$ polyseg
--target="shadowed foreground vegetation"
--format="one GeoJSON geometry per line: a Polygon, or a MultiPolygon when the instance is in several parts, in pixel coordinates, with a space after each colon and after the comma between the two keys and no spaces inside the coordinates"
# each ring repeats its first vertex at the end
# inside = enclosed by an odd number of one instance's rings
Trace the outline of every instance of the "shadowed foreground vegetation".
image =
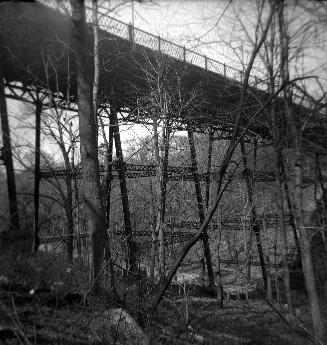
{"type": "MultiPolygon", "coordinates": [[[[308,344],[301,329],[289,316],[285,307],[275,307],[288,320],[289,325],[262,299],[252,300],[250,304],[243,300],[233,300],[226,302],[223,309],[219,307],[216,299],[211,292],[199,285],[175,284],[168,290],[166,298],[153,315],[150,314],[151,301],[156,291],[148,279],[140,276],[125,277],[117,272],[116,277],[120,301],[112,301],[103,280],[101,293],[96,296],[90,294],[87,284],[88,268],[78,264],[71,265],[57,256],[40,253],[34,256],[1,263],[0,292],[1,301],[0,336],[1,344],[77,344],[135,344],[135,336],[131,337],[122,321],[120,325],[112,322],[107,311],[124,306],[147,333],[151,344],[255,344],[275,345],[308,344]]],[[[302,305],[297,308],[298,317],[306,325],[309,321],[307,307],[302,305]]]]}

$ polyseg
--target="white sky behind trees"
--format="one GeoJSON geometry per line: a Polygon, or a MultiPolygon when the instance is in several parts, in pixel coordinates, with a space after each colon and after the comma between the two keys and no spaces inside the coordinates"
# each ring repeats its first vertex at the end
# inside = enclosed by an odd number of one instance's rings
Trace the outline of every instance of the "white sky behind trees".
{"type": "MultiPolygon", "coordinates": [[[[254,29],[257,22],[258,1],[226,0],[172,0],[147,0],[140,2],[136,1],[107,0],[98,2],[105,7],[117,8],[110,15],[126,23],[134,21],[134,25],[143,30],[181,45],[236,68],[242,69],[242,63],[247,62],[251,48],[245,29],[250,37],[254,37],[254,29]]],[[[290,24],[291,39],[293,42],[292,53],[297,56],[297,70],[293,67],[293,74],[298,73],[319,76],[321,84],[327,89],[326,65],[327,19],[327,4],[320,4],[301,0],[294,6],[295,1],[287,1],[288,7],[287,13],[290,24]],[[320,5],[319,11],[315,8],[320,5]]],[[[28,108],[19,102],[9,101],[8,105],[14,145],[27,145],[32,146],[34,139],[34,133],[28,127],[33,127],[33,111],[32,107],[30,116],[25,116],[28,108]],[[29,126],[25,122],[30,122],[29,126]]],[[[141,126],[121,125],[122,137],[124,141],[140,136],[144,136],[150,132],[141,126]]],[[[47,148],[50,154],[60,159],[59,149],[52,144],[43,139],[43,148],[47,148]]],[[[317,83],[310,82],[310,88],[314,93],[320,91],[317,83]]],[[[262,65],[258,56],[255,65],[258,71],[262,70],[262,65]]]]}

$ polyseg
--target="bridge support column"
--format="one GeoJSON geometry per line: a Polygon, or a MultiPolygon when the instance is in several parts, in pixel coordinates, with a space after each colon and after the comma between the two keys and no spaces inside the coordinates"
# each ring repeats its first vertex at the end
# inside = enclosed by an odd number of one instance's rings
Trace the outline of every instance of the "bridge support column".
{"type": "Polygon", "coordinates": [[[15,181],[14,169],[12,157],[12,151],[9,124],[5,92],[3,81],[1,61],[0,63],[0,106],[1,122],[3,141],[3,146],[1,150],[2,159],[4,163],[6,169],[6,173],[8,193],[9,202],[10,224],[10,230],[19,231],[19,220],[17,204],[16,184],[15,181]]]}

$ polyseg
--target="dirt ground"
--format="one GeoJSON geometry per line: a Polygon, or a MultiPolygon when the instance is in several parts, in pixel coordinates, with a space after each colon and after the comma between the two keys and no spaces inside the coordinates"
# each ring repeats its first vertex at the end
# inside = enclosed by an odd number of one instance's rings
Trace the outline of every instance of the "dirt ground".
{"type": "Polygon", "coordinates": [[[195,297],[189,296],[187,299],[183,297],[176,299],[166,299],[160,309],[165,317],[160,319],[160,323],[167,329],[167,337],[171,336],[170,340],[173,344],[178,338],[182,344],[186,337],[188,344],[238,344],[269,345],[275,344],[282,345],[304,345],[310,343],[297,321],[293,320],[287,313],[286,308],[278,307],[274,310],[263,301],[251,301],[247,303],[240,301],[231,301],[224,304],[224,308],[219,307],[215,298],[205,297],[195,297]],[[173,321],[179,313],[180,321],[178,325],[173,321]],[[280,313],[286,318],[284,320],[278,313],[280,313]],[[172,314],[170,317],[166,316],[172,314]]]}

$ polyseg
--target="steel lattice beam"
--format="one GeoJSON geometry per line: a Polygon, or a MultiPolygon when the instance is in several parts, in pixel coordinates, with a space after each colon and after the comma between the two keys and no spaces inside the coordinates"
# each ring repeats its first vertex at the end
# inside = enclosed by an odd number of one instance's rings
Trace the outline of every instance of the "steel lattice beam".
{"type": "MultiPolygon", "coordinates": [[[[156,169],[155,165],[128,164],[124,164],[125,173],[127,178],[147,177],[156,176],[156,169]]],[[[54,178],[73,178],[82,179],[82,169],[78,167],[73,169],[63,169],[43,170],[41,173],[41,178],[45,179],[54,178]]],[[[173,181],[186,180],[192,180],[193,178],[191,167],[182,167],[168,166],[168,172],[167,170],[168,179],[173,181]]],[[[257,171],[255,174],[255,180],[264,182],[275,181],[275,176],[274,172],[257,171]]],[[[244,177],[242,172],[238,173],[226,172],[226,178],[243,179],[244,177]]],[[[118,178],[118,167],[115,161],[112,166],[113,167],[112,176],[114,179],[118,178]]],[[[207,177],[207,173],[198,173],[200,181],[205,181],[207,177]]],[[[100,167],[100,175],[104,176],[106,172],[106,167],[102,164],[100,167]]],[[[212,172],[210,175],[214,180],[218,173],[212,172]]]]}
{"type": "MultiPolygon", "coordinates": [[[[82,233],[77,236],[76,234],[70,235],[65,235],[45,236],[40,238],[40,243],[43,244],[59,242],[65,242],[70,238],[77,239],[77,237],[85,239],[89,237],[89,233],[82,233]]],[[[191,238],[195,233],[183,231],[179,231],[177,232],[165,232],[165,241],[168,243],[177,243],[184,242],[191,238]]],[[[132,233],[134,237],[151,237],[153,232],[149,231],[136,231],[132,233]]],[[[115,236],[125,236],[125,231],[113,231],[109,233],[115,236]]]]}

